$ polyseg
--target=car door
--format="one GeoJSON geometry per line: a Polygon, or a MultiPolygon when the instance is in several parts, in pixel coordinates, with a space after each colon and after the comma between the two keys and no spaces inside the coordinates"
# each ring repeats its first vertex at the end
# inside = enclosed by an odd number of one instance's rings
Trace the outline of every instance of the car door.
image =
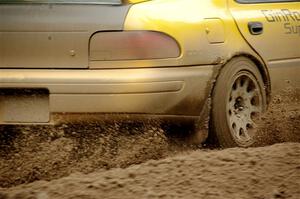
{"type": "Polygon", "coordinates": [[[90,36],[97,31],[114,30],[122,30],[124,21],[129,6],[121,5],[121,0],[0,0],[0,68],[88,68],[88,49],[90,36]]]}
{"type": "Polygon", "coordinates": [[[229,7],[231,12],[242,35],[252,48],[261,56],[268,66],[272,84],[273,91],[278,91],[289,86],[300,87],[300,8],[300,4],[299,0],[229,0],[229,7]]]}

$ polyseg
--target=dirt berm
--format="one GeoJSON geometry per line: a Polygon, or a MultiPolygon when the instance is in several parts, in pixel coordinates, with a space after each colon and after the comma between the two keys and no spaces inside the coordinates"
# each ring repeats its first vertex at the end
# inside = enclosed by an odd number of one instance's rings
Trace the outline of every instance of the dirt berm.
{"type": "Polygon", "coordinates": [[[85,175],[79,173],[73,174],[71,176],[48,182],[44,181],[35,182],[31,184],[20,186],[6,190],[2,190],[1,198],[35,198],[40,199],[61,198],[80,199],[103,198],[120,198],[124,199],[141,198],[203,198],[207,199],[212,198],[232,199],[255,198],[259,199],[284,198],[289,198],[300,199],[300,143],[286,143],[266,147],[245,149],[235,148],[219,151],[195,151],[187,155],[182,155],[157,161],[152,160],[146,163],[129,167],[125,169],[117,169],[85,175]]]}

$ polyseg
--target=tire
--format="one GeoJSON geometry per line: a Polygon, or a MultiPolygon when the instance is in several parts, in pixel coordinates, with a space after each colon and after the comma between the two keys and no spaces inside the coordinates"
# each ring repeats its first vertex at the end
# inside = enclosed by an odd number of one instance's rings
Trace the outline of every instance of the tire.
{"type": "Polygon", "coordinates": [[[250,60],[243,57],[233,59],[222,68],[216,82],[212,96],[212,110],[211,114],[212,128],[213,133],[221,147],[247,147],[251,146],[258,141],[257,138],[257,123],[261,114],[266,108],[266,92],[265,92],[263,80],[259,71],[255,64],[250,60]]]}

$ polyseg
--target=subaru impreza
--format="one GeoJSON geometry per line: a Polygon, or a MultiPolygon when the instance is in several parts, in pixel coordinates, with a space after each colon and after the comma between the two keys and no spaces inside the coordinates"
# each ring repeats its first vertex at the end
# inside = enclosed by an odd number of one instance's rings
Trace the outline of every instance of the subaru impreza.
{"type": "Polygon", "coordinates": [[[253,145],[256,141],[257,118],[266,108],[271,95],[288,86],[300,87],[300,2],[295,0],[108,0],[0,0],[0,124],[43,124],[52,123],[60,119],[75,116],[91,116],[95,118],[114,115],[132,117],[166,119],[170,121],[188,120],[194,123],[198,134],[204,134],[210,125],[210,131],[224,147],[240,146],[245,147],[253,145]]]}

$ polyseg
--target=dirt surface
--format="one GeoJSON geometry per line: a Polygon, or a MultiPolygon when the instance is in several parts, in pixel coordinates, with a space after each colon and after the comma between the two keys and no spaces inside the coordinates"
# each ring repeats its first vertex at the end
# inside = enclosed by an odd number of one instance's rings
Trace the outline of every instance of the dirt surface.
{"type": "Polygon", "coordinates": [[[246,198],[255,198],[259,199],[268,198],[300,198],[300,143],[286,143],[263,148],[256,148],[244,149],[236,148],[219,151],[196,151],[189,154],[157,161],[149,161],[143,164],[130,167],[126,169],[113,169],[109,171],[93,173],[86,175],[77,173],[65,178],[48,182],[41,181],[26,185],[21,186],[2,192],[2,198],[35,198],[39,199],[56,198],[76,198],[80,199],[101,198],[121,198],[125,199],[138,198],[218,198],[227,199],[237,198],[241,199],[246,198]]]}
{"type": "Polygon", "coordinates": [[[300,198],[300,105],[299,96],[295,91],[287,90],[282,95],[274,97],[268,111],[260,122],[259,141],[257,145],[262,146],[280,143],[272,146],[244,149],[238,148],[222,150],[215,148],[213,150],[204,145],[188,145],[182,138],[181,128],[174,134],[164,130],[159,124],[130,122],[105,124],[99,123],[64,124],[57,126],[0,126],[0,188],[0,198],[36,198],[40,199],[57,198],[260,198],[300,198]]]}

